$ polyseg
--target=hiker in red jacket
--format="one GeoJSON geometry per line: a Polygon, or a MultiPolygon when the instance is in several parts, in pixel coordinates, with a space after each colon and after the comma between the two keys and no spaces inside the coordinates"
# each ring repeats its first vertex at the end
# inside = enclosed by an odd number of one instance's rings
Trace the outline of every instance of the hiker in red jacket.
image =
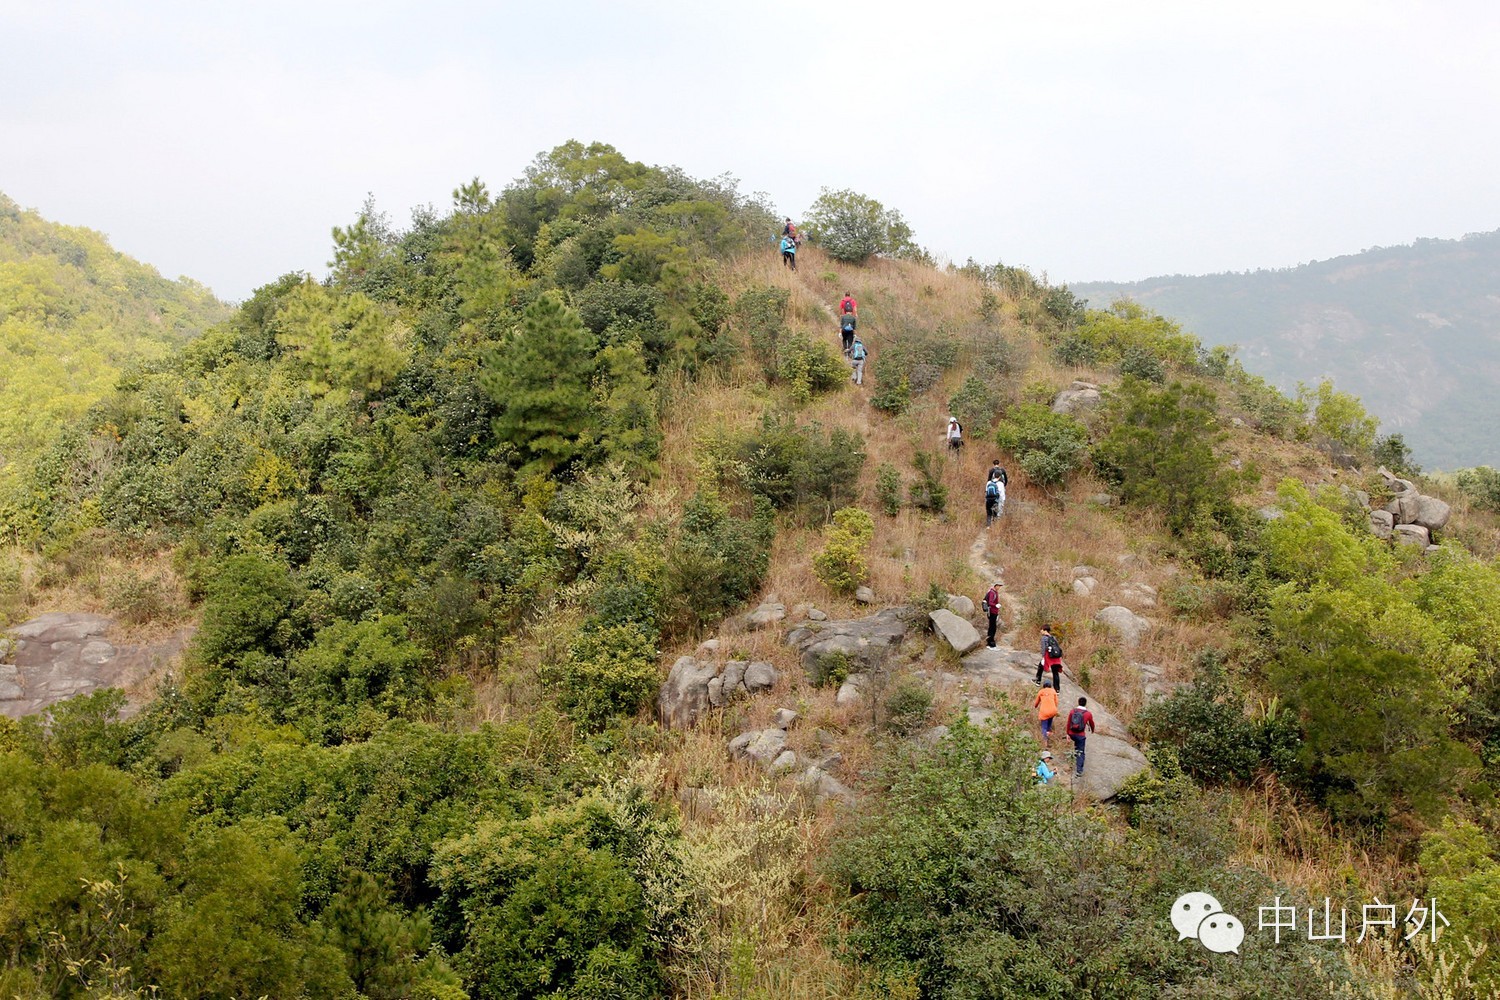
{"type": "Polygon", "coordinates": [[[1000,611],[1000,601],[999,588],[1003,587],[1003,582],[997,580],[985,595],[982,601],[982,606],[988,618],[988,625],[987,644],[988,648],[996,648],[996,635],[1000,611]]]}
{"type": "Polygon", "coordinates": [[[853,314],[857,315],[857,302],[852,296],[851,292],[847,291],[841,300],[839,306],[840,314],[853,314]]]}
{"type": "Polygon", "coordinates": [[[1087,698],[1080,695],[1076,706],[1070,711],[1066,726],[1066,733],[1073,742],[1075,758],[1075,777],[1079,777],[1083,774],[1085,757],[1085,744],[1088,732],[1095,731],[1094,719],[1091,712],[1086,708],[1087,698]]]}
{"type": "Polygon", "coordinates": [[[1035,682],[1040,687],[1045,673],[1051,670],[1054,689],[1061,693],[1060,679],[1063,657],[1063,650],[1053,633],[1050,625],[1043,625],[1041,632],[1041,649],[1042,659],[1037,666],[1035,682]]]}

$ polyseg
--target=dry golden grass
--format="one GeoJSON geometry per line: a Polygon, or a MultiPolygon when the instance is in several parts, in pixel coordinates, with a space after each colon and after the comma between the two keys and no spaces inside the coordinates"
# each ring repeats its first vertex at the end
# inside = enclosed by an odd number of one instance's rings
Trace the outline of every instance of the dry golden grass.
{"type": "Polygon", "coordinates": [[[118,622],[114,635],[127,644],[145,644],[158,641],[195,622],[185,584],[174,567],[171,548],[150,542],[128,543],[99,533],[84,535],[66,549],[45,556],[25,549],[11,548],[0,554],[0,628],[53,611],[86,612],[112,617],[118,622]]]}

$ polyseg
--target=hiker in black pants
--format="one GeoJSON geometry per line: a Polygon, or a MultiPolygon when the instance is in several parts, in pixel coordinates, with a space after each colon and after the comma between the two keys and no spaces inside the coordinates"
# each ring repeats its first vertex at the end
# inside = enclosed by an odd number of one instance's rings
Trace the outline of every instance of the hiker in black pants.
{"type": "Polygon", "coordinates": [[[852,313],[846,313],[841,317],[840,324],[843,354],[847,357],[851,355],[852,347],[857,324],[857,317],[852,313]]]}
{"type": "Polygon", "coordinates": [[[997,580],[983,598],[982,606],[988,618],[987,648],[996,648],[996,636],[1000,610],[1000,599],[999,590],[1003,585],[1003,581],[997,580]]]}
{"type": "Polygon", "coordinates": [[[1053,634],[1050,625],[1043,625],[1041,637],[1041,651],[1043,659],[1038,663],[1035,682],[1040,687],[1045,670],[1051,669],[1054,689],[1061,693],[1060,680],[1063,652],[1059,642],[1053,634]]]}

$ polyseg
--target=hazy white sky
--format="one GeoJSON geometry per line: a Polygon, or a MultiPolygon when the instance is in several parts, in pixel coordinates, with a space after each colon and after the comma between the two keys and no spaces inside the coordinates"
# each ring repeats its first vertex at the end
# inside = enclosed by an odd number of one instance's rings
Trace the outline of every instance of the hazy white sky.
{"type": "Polygon", "coordinates": [[[332,226],[351,222],[369,191],[398,223],[415,204],[448,205],[451,189],[476,174],[499,189],[538,153],[570,138],[610,142],[632,159],[680,166],[698,177],[729,172],[794,217],[826,186],[854,188],[902,211],[923,245],[944,256],[1024,264],[1065,282],[1284,266],[1365,248],[1500,228],[1499,6],[1490,0],[1253,2],[831,2],[624,0],[590,3],[319,2],[92,2],[0,0],[0,191],[53,220],[93,227],[169,276],[191,275],[233,300],[290,269],[324,274],[332,226]]]}

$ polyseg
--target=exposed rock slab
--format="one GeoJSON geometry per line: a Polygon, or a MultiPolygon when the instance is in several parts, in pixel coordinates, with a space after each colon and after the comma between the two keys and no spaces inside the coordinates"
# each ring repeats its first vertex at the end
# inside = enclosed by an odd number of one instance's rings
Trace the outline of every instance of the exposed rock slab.
{"type": "Polygon", "coordinates": [[[799,652],[804,671],[814,683],[823,683],[831,666],[842,662],[852,673],[874,671],[883,668],[904,641],[906,635],[905,608],[888,608],[874,615],[859,619],[808,623],[790,632],[786,641],[799,652]]]}
{"type": "MultiPolygon", "coordinates": [[[[113,686],[130,694],[157,671],[178,660],[194,631],[185,627],[154,643],[130,644],[119,641],[115,621],[102,615],[51,611],[7,631],[0,666],[0,714],[15,719],[43,711],[61,700],[113,686]]],[[[130,701],[130,708],[139,708],[139,702],[130,701]]]]}
{"type": "MultiPolygon", "coordinates": [[[[1094,799],[1103,801],[1113,798],[1128,779],[1148,768],[1149,763],[1141,752],[1128,742],[1112,736],[1094,733],[1088,736],[1085,743],[1085,767],[1083,777],[1074,781],[1074,787],[1094,799]]],[[[1065,738],[1065,748],[1072,743],[1065,738]]]]}
{"type": "Polygon", "coordinates": [[[1094,619],[1104,625],[1116,634],[1123,645],[1130,649],[1137,646],[1142,638],[1150,631],[1151,622],[1127,608],[1119,605],[1111,605],[1095,613],[1094,619]]]}

